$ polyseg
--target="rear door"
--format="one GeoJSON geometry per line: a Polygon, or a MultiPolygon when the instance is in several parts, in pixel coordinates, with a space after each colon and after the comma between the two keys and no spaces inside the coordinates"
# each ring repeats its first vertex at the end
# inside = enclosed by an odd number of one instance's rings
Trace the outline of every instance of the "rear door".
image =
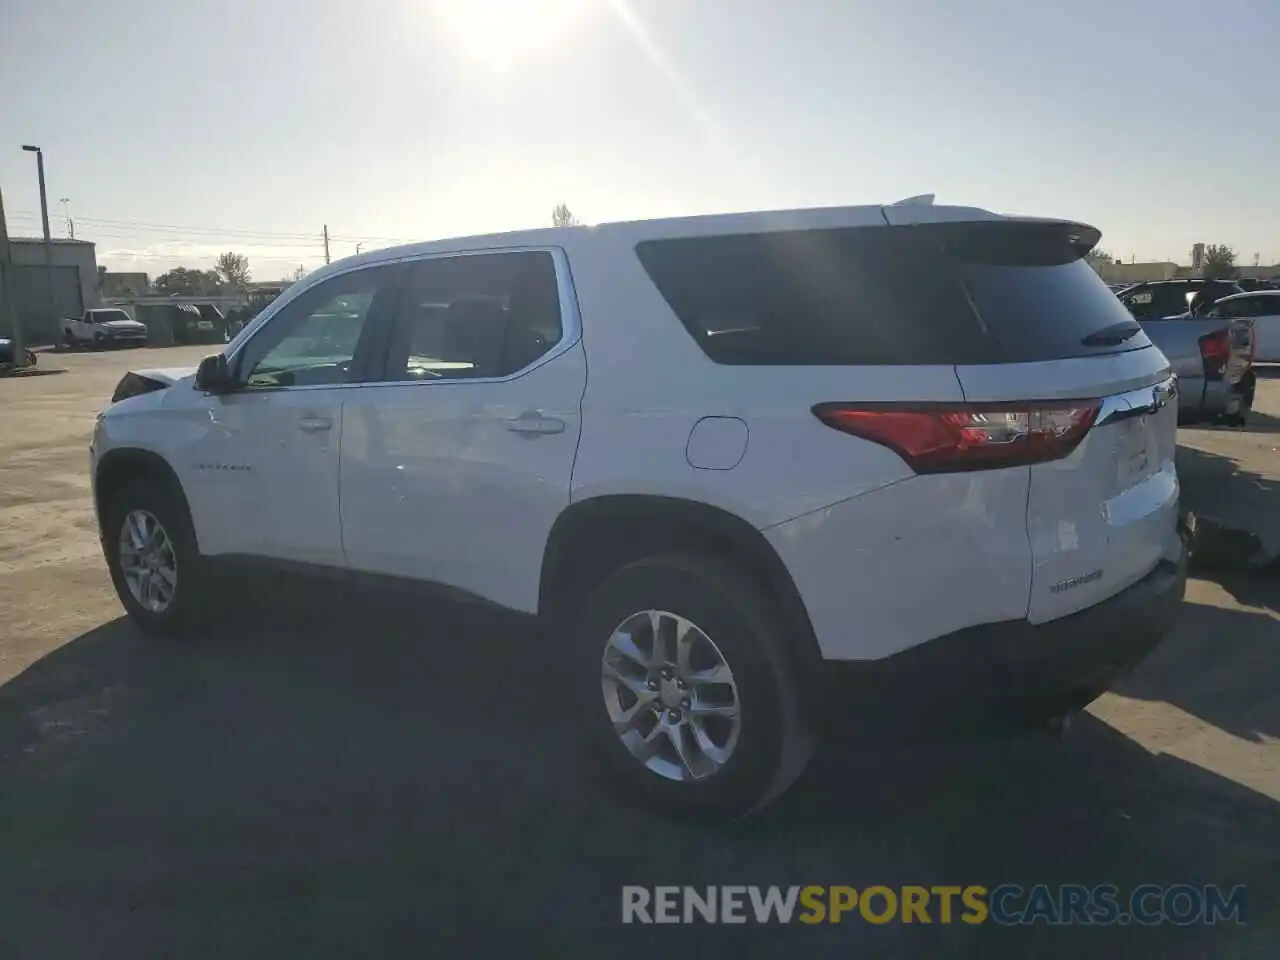
{"type": "Polygon", "coordinates": [[[562,250],[531,249],[454,254],[405,264],[402,299],[397,310],[382,382],[363,387],[346,398],[341,462],[342,530],[345,555],[351,568],[443,583],[514,609],[536,611],[543,553],[554,521],[568,504],[587,372],[575,302],[562,250]]]}
{"type": "Polygon", "coordinates": [[[1042,622],[1080,610],[1114,594],[1142,578],[1177,547],[1176,524],[1178,485],[1174,464],[1176,425],[1175,382],[1163,353],[1154,348],[1129,313],[1081,257],[1098,239],[1092,227],[1044,221],[1002,221],[964,224],[922,224],[915,227],[922,244],[950,268],[986,332],[990,362],[957,364],[956,373],[968,403],[1026,403],[1033,409],[1065,400],[1097,407],[1092,428],[1068,457],[1031,464],[1026,523],[1033,556],[1033,574],[1027,614],[1031,622],[1042,622]]]}

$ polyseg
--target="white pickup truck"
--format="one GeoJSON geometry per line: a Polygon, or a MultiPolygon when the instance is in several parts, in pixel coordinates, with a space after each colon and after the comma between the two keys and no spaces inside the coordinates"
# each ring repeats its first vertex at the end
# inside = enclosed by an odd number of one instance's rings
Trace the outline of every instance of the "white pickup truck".
{"type": "Polygon", "coordinates": [[[115,344],[145,345],[147,341],[147,326],[131,318],[125,310],[118,308],[87,309],[81,318],[62,320],[62,334],[64,344],[69,347],[85,345],[100,348],[115,344]]]}

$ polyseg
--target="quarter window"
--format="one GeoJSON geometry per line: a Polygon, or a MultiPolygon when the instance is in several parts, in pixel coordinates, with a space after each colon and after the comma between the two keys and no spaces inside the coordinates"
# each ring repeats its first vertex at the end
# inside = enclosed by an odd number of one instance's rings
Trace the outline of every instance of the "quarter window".
{"type": "Polygon", "coordinates": [[[387,366],[389,380],[477,379],[507,376],[531,365],[560,342],[563,332],[554,261],[550,252],[525,252],[461,255],[420,261],[408,268],[387,366]]]}

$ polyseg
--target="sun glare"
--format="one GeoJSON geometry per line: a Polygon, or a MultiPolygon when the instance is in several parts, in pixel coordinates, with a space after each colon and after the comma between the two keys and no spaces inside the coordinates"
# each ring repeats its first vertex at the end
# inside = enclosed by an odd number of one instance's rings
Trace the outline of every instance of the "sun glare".
{"type": "Polygon", "coordinates": [[[571,38],[593,6],[600,7],[599,0],[433,0],[431,7],[445,40],[451,48],[492,70],[504,70],[553,53],[558,44],[571,38]]]}

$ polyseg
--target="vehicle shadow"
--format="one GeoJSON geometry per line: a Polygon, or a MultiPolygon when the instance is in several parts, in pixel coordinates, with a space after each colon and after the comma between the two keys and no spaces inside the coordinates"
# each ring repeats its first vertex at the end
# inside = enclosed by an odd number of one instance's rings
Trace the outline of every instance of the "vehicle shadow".
{"type": "MultiPolygon", "coordinates": [[[[1260,933],[1277,934],[1275,851],[1280,848],[1280,809],[1273,799],[1180,760],[1150,753],[1088,715],[1061,743],[1034,737],[1000,743],[895,750],[890,730],[866,730],[861,747],[824,753],[784,801],[754,821],[719,829],[672,823],[641,813],[598,788],[579,758],[576,717],[566,707],[564,650],[517,615],[385,591],[321,588],[258,578],[230,603],[244,612],[201,640],[153,641],[118,619],[67,643],[0,689],[0,929],[15,955],[399,955],[440,946],[452,955],[519,949],[523,955],[652,957],[655,950],[710,956],[938,955],[956,957],[1205,956],[1260,933]],[[1251,884],[1249,927],[1062,929],[847,923],[811,929],[760,926],[624,927],[619,919],[622,884],[798,884],[996,884],[1003,883],[1251,884]]],[[[1143,679],[1146,694],[1201,704],[1206,718],[1275,731],[1274,715],[1232,718],[1230,700],[1256,696],[1262,681],[1249,673],[1210,671],[1208,691],[1197,691],[1209,652],[1196,645],[1143,679]]],[[[1239,624],[1207,607],[1182,644],[1228,636],[1239,624]]],[[[1253,649],[1232,663],[1274,676],[1274,663],[1253,649]]]]}
{"type": "Polygon", "coordinates": [[[1280,482],[1243,468],[1232,458],[1181,444],[1177,447],[1176,462],[1182,493],[1182,506],[1205,520],[1192,543],[1192,569],[1196,574],[1218,579],[1228,575],[1237,580],[1243,574],[1263,574],[1257,564],[1268,559],[1266,552],[1280,536],[1280,482]]]}
{"type": "MultiPolygon", "coordinates": [[[[1167,702],[1236,737],[1261,744],[1280,738],[1280,618],[1270,611],[1234,610],[1190,602],[1184,603],[1179,623],[1169,637],[1133,674],[1116,685],[1113,692],[1132,698],[1167,702]]],[[[1280,610],[1280,583],[1256,583],[1255,605],[1280,610]]]]}
{"type": "MultiPolygon", "coordinates": [[[[1270,433],[1280,432],[1280,418],[1255,410],[1248,412],[1246,428],[1249,432],[1270,433]]],[[[1213,430],[1226,429],[1239,429],[1224,427],[1209,427],[1213,430]]]]}

